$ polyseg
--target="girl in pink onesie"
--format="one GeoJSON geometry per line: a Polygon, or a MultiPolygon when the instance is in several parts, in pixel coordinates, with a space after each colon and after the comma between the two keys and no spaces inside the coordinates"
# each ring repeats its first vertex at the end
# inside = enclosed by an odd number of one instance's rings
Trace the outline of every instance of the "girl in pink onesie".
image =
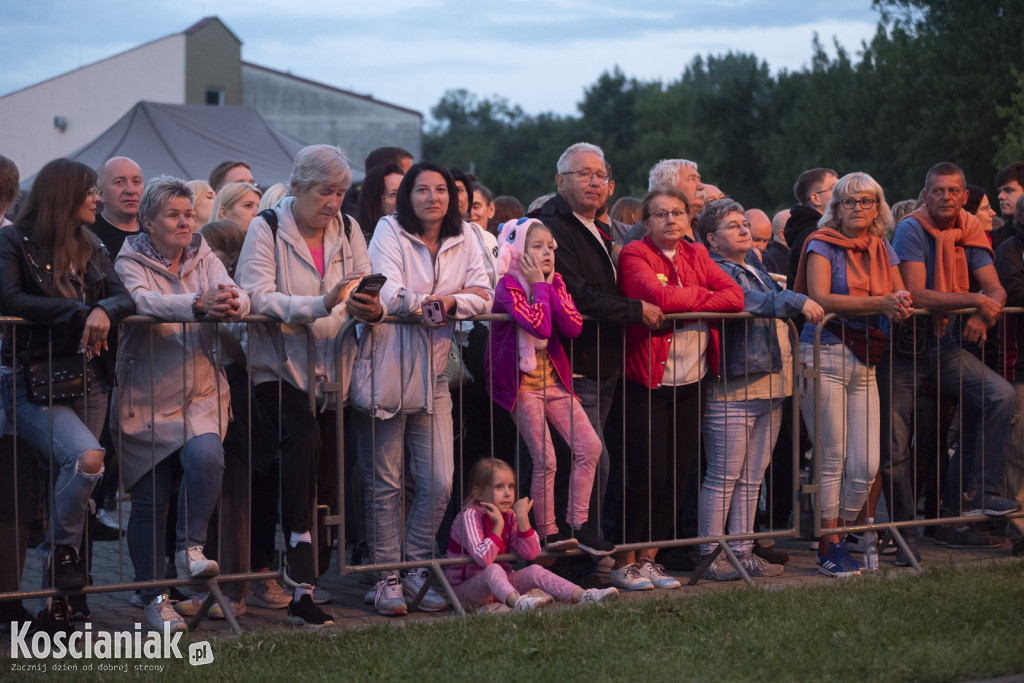
{"type": "Polygon", "coordinates": [[[560,340],[580,335],[583,320],[555,267],[555,242],[549,229],[538,220],[525,218],[502,225],[497,270],[501,277],[496,286],[493,313],[510,313],[512,321],[492,321],[485,368],[488,374],[487,387],[494,401],[509,411],[534,460],[530,494],[538,502],[534,510],[537,528],[547,550],[565,550],[577,546],[594,556],[609,555],[615,547],[587,526],[590,497],[602,445],[579,400],[573,395],[570,363],[560,340]],[[554,506],[556,458],[550,434],[549,421],[572,447],[573,463],[566,518],[574,537],[559,531],[554,506]]]}
{"type": "Polygon", "coordinates": [[[481,611],[532,610],[551,601],[551,596],[562,601],[591,605],[618,594],[615,588],[585,590],[538,565],[531,565],[515,572],[507,562],[495,562],[497,555],[513,552],[529,562],[539,555],[540,547],[537,535],[530,525],[528,515],[533,503],[528,497],[515,500],[515,475],[509,464],[499,459],[485,458],[474,464],[469,477],[471,488],[463,509],[453,522],[447,557],[471,556],[475,564],[455,565],[446,568],[446,575],[457,597],[465,608],[481,607],[481,611]],[[529,594],[533,589],[540,589],[541,595],[529,594]],[[488,604],[498,602],[498,607],[490,608],[488,604]]]}

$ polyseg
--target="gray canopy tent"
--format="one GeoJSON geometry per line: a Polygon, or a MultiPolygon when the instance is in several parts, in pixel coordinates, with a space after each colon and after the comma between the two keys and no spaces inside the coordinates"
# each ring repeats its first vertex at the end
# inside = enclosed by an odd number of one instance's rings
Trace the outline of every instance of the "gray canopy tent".
{"type": "MultiPolygon", "coordinates": [[[[255,179],[264,188],[278,182],[287,183],[295,154],[306,145],[271,127],[251,106],[233,106],[178,105],[141,101],[101,135],[68,156],[97,169],[108,159],[115,156],[126,156],[139,163],[146,180],[165,174],[185,179],[207,179],[212,169],[223,160],[241,160],[250,164],[255,179]]],[[[27,178],[21,184],[26,191],[34,178],[27,178]]],[[[363,174],[354,172],[354,180],[363,174]]]]}

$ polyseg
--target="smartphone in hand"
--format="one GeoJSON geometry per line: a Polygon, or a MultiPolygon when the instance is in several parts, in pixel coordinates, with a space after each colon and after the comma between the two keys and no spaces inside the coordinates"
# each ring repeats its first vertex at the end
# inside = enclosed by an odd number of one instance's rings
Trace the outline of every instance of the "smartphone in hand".
{"type": "Polygon", "coordinates": [[[424,302],[421,307],[422,314],[426,320],[435,325],[443,325],[447,320],[447,314],[444,308],[443,302],[439,299],[431,299],[424,302]]]}
{"type": "Polygon", "coordinates": [[[375,273],[364,277],[357,286],[353,293],[365,293],[372,296],[378,294],[383,286],[387,282],[387,277],[379,273],[375,273]]]}

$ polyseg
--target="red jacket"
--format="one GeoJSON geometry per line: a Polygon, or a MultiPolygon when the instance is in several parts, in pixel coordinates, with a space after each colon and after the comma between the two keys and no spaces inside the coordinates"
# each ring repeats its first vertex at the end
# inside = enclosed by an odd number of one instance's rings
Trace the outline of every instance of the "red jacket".
{"type": "MultiPolygon", "coordinates": [[[[646,301],[659,306],[664,313],[703,312],[741,312],[744,302],[742,288],[711,260],[704,246],[680,240],[673,262],[669,260],[648,235],[642,240],[631,242],[624,247],[619,258],[618,286],[623,296],[646,301]]],[[[660,388],[673,331],[672,324],[651,332],[644,325],[628,325],[626,333],[626,377],[650,388],[660,388]]],[[[718,328],[710,324],[710,339],[707,349],[707,360],[713,375],[718,376],[719,355],[718,328]]]]}

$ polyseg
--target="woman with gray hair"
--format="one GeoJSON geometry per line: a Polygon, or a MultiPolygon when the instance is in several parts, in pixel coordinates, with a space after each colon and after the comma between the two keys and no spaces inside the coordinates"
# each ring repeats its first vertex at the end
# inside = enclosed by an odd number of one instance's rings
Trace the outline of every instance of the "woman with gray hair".
{"type": "MultiPolygon", "coordinates": [[[[707,203],[698,220],[698,231],[710,251],[710,258],[743,289],[744,311],[760,316],[752,320],[726,320],[721,324],[720,345],[721,370],[719,379],[708,383],[707,402],[702,428],[707,469],[700,491],[699,537],[711,538],[752,533],[759,492],[782,422],[783,400],[793,393],[793,353],[786,318],[803,314],[811,324],[820,322],[824,315],[822,307],[804,295],[779,288],[754,252],[750,226],[739,203],[725,198],[707,203]]],[[[782,565],[770,563],[754,552],[753,540],[736,540],[728,543],[749,576],[776,576],[784,572],[782,565]]],[[[730,565],[725,554],[718,554],[703,575],[708,578],[721,581],[739,578],[739,572],[730,565]]],[[[704,543],[699,551],[706,557],[716,550],[718,543],[704,543]]]]}
{"type": "Polygon", "coordinates": [[[280,332],[272,335],[263,325],[249,330],[248,351],[256,398],[273,421],[272,429],[281,434],[281,511],[286,543],[285,580],[294,586],[293,600],[287,605],[289,623],[318,627],[335,623],[312,601],[312,590],[317,580],[311,537],[313,503],[328,503],[336,493],[330,488],[336,477],[320,473],[322,452],[324,466],[334,466],[335,412],[343,407],[329,403],[319,384],[315,387],[317,411],[310,411],[308,365],[314,364],[316,376],[335,383],[343,374],[337,364],[341,342],[339,331],[351,316],[370,323],[382,320],[386,312],[377,295],[353,292],[361,277],[370,273],[370,262],[362,232],[356,222],[339,211],[352,178],[345,152],[332,145],[313,145],[298,152],[290,177],[290,194],[253,220],[243,245],[236,272],[239,283],[251,296],[253,313],[281,319],[280,332]],[[307,331],[314,338],[315,358],[308,358],[307,331]]]}
{"type": "MultiPolygon", "coordinates": [[[[174,479],[181,476],[177,510],[175,561],[180,578],[216,576],[219,566],[203,554],[209,520],[219,497],[223,467],[223,439],[228,425],[228,388],[215,352],[216,326],[197,324],[202,319],[226,322],[236,321],[248,312],[248,297],[238,289],[200,235],[193,233],[193,191],[185,181],[165,176],[150,182],[140,201],[139,216],[145,231],[126,240],[114,265],[136,305],[137,313],[174,322],[125,325],[121,332],[117,367],[118,383],[113,392],[110,428],[120,446],[122,483],[133,496],[127,538],[137,581],[154,580],[162,563],[167,510],[174,479]]],[[[140,589],[147,625],[156,630],[185,630],[185,622],[171,607],[162,587],[140,589]]]]}
{"type": "MultiPolygon", "coordinates": [[[[820,573],[838,578],[862,573],[862,565],[848,554],[844,536],[838,528],[854,522],[868,497],[869,488],[878,470],[880,451],[880,419],[875,367],[887,340],[879,325],[883,315],[898,323],[913,313],[910,293],[905,291],[898,267],[899,258],[883,236],[893,221],[881,187],[867,173],[855,172],[842,177],[834,187],[817,231],[808,236],[800,260],[793,290],[808,295],[822,306],[825,312],[842,315],[820,331],[820,382],[808,384],[800,402],[806,415],[813,415],[815,405],[820,406],[821,474],[821,536],[817,560],[820,573]]],[[[802,355],[812,358],[817,325],[807,322],[800,337],[802,355]]],[[[810,434],[814,438],[815,420],[807,419],[810,434]]]]}

